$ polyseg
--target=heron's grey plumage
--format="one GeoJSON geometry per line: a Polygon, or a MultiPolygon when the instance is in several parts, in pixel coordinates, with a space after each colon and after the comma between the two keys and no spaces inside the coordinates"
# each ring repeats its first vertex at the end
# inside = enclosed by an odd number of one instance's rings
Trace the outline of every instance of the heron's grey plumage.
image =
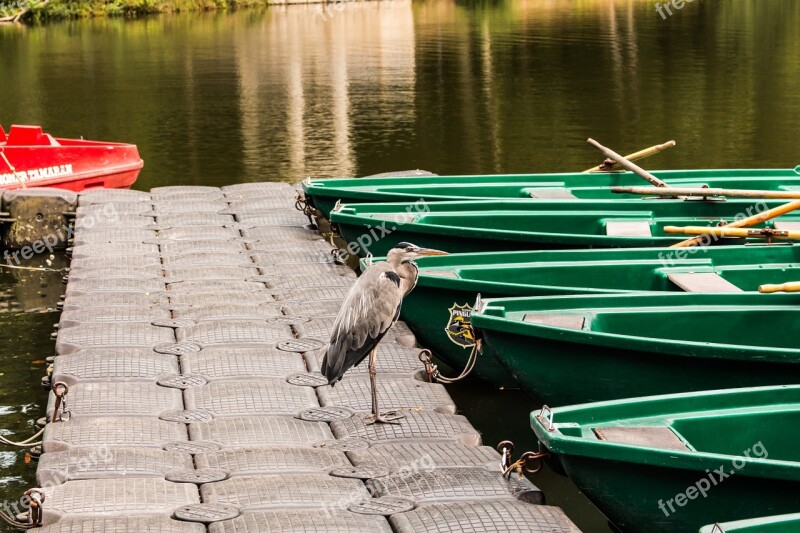
{"type": "Polygon", "coordinates": [[[371,266],[357,281],[347,294],[334,325],[329,346],[322,364],[322,372],[332,384],[339,380],[348,369],[359,364],[379,342],[398,318],[404,293],[402,283],[398,283],[394,267],[386,262],[380,262],[371,266]]]}
{"type": "Polygon", "coordinates": [[[446,255],[438,250],[426,249],[404,242],[397,245],[388,252],[386,261],[375,263],[366,270],[349,291],[336,318],[330,340],[320,368],[331,386],[341,379],[347,370],[360,363],[369,355],[369,371],[372,400],[372,422],[396,423],[397,415],[393,420],[382,416],[379,409],[377,390],[376,350],[380,341],[398,318],[404,296],[412,290],[417,283],[418,271],[413,259],[427,255],[446,255]]]}

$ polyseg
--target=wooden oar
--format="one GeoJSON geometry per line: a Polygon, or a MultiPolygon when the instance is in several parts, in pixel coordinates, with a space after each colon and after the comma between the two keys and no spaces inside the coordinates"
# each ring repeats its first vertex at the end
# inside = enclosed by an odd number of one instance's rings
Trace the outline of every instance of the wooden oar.
{"type": "Polygon", "coordinates": [[[694,226],[681,227],[671,226],[665,226],[664,232],[670,234],[699,235],[707,235],[722,238],[730,237],[735,238],[763,238],[770,239],[775,238],[779,239],[794,240],[800,239],[800,231],[784,230],[776,230],[769,228],[750,229],[744,228],[734,228],[727,226],[716,227],[694,226]]]}
{"type": "Polygon", "coordinates": [[[767,284],[759,286],[759,292],[762,293],[790,292],[800,292],[800,282],[789,282],[781,284],[767,284]]]}
{"type": "Polygon", "coordinates": [[[586,141],[600,150],[607,157],[616,161],[622,167],[638,175],[649,182],[653,185],[659,187],[667,187],[667,184],[653,175],[612,150],[602,145],[593,139],[590,138],[586,141]]]}
{"type": "MultiPolygon", "coordinates": [[[[625,159],[631,162],[651,156],[661,152],[676,145],[676,141],[672,140],[666,143],[655,145],[650,147],[625,156],[625,159]]],[[[584,172],[588,173],[597,172],[608,172],[618,170],[624,167],[617,161],[608,159],[606,162],[586,170],[584,172]]]]}
{"type": "Polygon", "coordinates": [[[800,199],[800,191],[746,190],[737,189],[709,188],[671,187],[666,188],[660,187],[640,187],[636,186],[630,187],[616,186],[611,189],[613,193],[623,194],[627,194],[661,196],[665,197],[674,196],[697,196],[704,197],[715,196],[737,198],[766,199],[800,199]]]}
{"type": "MultiPolygon", "coordinates": [[[[742,228],[749,227],[754,225],[777,217],[795,210],[800,209],[800,201],[793,201],[757,214],[735,221],[720,227],[721,228],[742,228]]],[[[702,237],[694,237],[671,246],[673,248],[688,247],[702,242],[702,237]]]]}

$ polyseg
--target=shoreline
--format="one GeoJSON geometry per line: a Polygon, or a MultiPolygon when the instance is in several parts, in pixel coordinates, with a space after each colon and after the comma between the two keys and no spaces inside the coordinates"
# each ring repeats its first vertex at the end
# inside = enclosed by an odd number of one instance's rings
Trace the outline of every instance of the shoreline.
{"type": "Polygon", "coordinates": [[[265,8],[269,6],[318,3],[336,3],[323,1],[306,1],[240,0],[113,0],[109,1],[95,0],[51,0],[43,2],[18,2],[14,4],[6,4],[5,11],[0,11],[0,22],[32,25],[58,21],[87,19],[92,18],[115,18],[136,19],[159,14],[233,12],[243,9],[265,8]],[[11,8],[12,6],[20,8],[15,13],[11,8]]]}

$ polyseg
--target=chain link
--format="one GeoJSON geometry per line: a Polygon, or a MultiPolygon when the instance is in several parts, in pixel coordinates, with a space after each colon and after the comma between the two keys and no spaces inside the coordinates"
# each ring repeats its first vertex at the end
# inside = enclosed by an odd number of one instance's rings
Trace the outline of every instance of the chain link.
{"type": "Polygon", "coordinates": [[[534,474],[540,471],[543,467],[543,459],[550,454],[546,451],[532,452],[529,451],[522,454],[518,460],[511,462],[511,455],[514,450],[514,446],[513,442],[507,440],[499,443],[496,448],[501,454],[501,464],[502,474],[505,479],[510,479],[512,472],[516,472],[520,480],[524,478],[524,473],[534,474]],[[533,462],[533,467],[527,466],[533,462]]]}
{"type": "MultiPolygon", "coordinates": [[[[468,376],[474,368],[476,363],[478,354],[482,349],[482,344],[480,340],[476,338],[476,341],[473,347],[468,360],[464,368],[458,376],[454,377],[449,377],[442,375],[437,366],[432,360],[432,352],[427,349],[423,349],[419,354],[419,359],[425,367],[426,376],[429,382],[435,381],[446,384],[451,384],[460,381],[468,376]]],[[[471,326],[467,326],[472,330],[471,326]]]]}
{"type": "Polygon", "coordinates": [[[310,224],[314,225],[314,221],[313,218],[315,214],[315,210],[304,196],[299,190],[295,196],[295,208],[303,213],[308,219],[310,224]]]}
{"type": "Polygon", "coordinates": [[[58,381],[53,384],[52,389],[56,399],[51,422],[65,422],[71,420],[71,413],[67,406],[66,397],[69,391],[68,385],[62,381],[58,381]]]}

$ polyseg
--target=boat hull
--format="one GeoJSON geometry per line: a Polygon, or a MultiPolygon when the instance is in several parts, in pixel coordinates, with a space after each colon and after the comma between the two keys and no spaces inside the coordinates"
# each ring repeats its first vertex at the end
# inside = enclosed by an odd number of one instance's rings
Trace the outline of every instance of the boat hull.
{"type": "MultiPolygon", "coordinates": [[[[467,364],[475,342],[469,331],[469,316],[477,296],[477,292],[466,290],[444,290],[418,283],[414,290],[404,298],[401,317],[408,325],[421,345],[426,347],[459,373],[467,364]]],[[[518,387],[516,381],[500,363],[496,357],[484,352],[479,354],[472,375],[496,387],[518,387]]],[[[493,293],[486,296],[496,297],[511,296],[511,294],[493,293]]]]}
{"type": "Polygon", "coordinates": [[[93,188],[129,188],[137,179],[143,163],[136,146],[130,144],[101,142],[72,139],[54,138],[42,132],[41,128],[33,126],[12,126],[8,136],[0,132],[0,150],[3,156],[0,160],[0,189],[16,189],[32,187],[57,187],[77,192],[93,188]]]}
{"type": "Polygon", "coordinates": [[[483,301],[481,311],[471,313],[471,321],[489,348],[488,353],[497,358],[526,392],[547,404],[556,406],[650,395],[704,390],[723,383],[727,388],[786,384],[800,381],[800,351],[788,337],[768,337],[767,331],[794,323],[800,300],[800,295],[744,293],[726,294],[639,293],[541,298],[523,298],[483,301]]]}
{"type": "MultiPolygon", "coordinates": [[[[632,292],[681,292],[681,288],[668,279],[669,271],[689,268],[695,271],[717,272],[744,291],[755,291],[762,283],[781,283],[800,276],[800,245],[790,246],[705,247],[697,249],[683,259],[666,262],[661,258],[673,251],[667,248],[576,250],[462,254],[421,258],[417,262],[419,273],[416,287],[404,300],[402,317],[422,343],[452,367],[460,369],[466,365],[473,343],[469,336],[470,316],[478,294],[484,299],[507,297],[569,295],[632,292]]],[[[516,381],[489,351],[492,344],[484,344],[485,354],[478,358],[473,374],[495,386],[517,387],[516,381]]]]}
{"type": "Polygon", "coordinates": [[[798,429],[793,423],[800,411],[800,385],[715,390],[692,393],[652,396],[555,408],[544,407],[530,415],[531,426],[542,450],[549,453],[548,461],[557,462],[578,487],[620,530],[628,532],[692,532],[709,523],[746,519],[759,514],[785,514],[796,510],[800,504],[800,458],[796,444],[798,429]]]}
{"type": "MultiPolygon", "coordinates": [[[[475,200],[483,198],[518,199],[536,197],[537,193],[531,189],[551,191],[540,195],[544,198],[569,194],[578,198],[597,199],[624,198],[609,189],[614,186],[638,186],[644,183],[641,178],[629,172],[608,173],[558,173],[519,175],[491,175],[358,178],[311,180],[303,183],[305,198],[328,219],[336,203],[395,202],[475,200]]],[[[675,186],[706,186],[720,188],[783,190],[800,185],[800,171],[796,169],[728,169],[724,170],[693,170],[653,171],[657,177],[675,186]]]]}
{"type": "Polygon", "coordinates": [[[709,478],[706,469],[711,470],[724,466],[727,474],[734,470],[731,465],[719,462],[707,462],[705,468],[695,469],[668,468],[615,461],[605,461],[573,455],[558,455],[559,459],[567,475],[584,495],[619,529],[627,533],[667,533],[696,531],[710,520],[725,521],[744,519],[755,514],[783,514],[798,510],[800,482],[748,477],[746,468],[735,473],[707,491],[706,498],[699,495],[679,506],[673,501],[676,495],[686,493],[688,487],[695,487],[699,480],[709,478]],[[668,501],[673,498],[671,513],[668,501]],[[660,501],[667,514],[660,508],[660,501]]]}
{"type": "MultiPolygon", "coordinates": [[[[582,200],[542,201],[502,201],[443,202],[406,204],[366,204],[344,205],[333,211],[330,219],[347,243],[348,252],[364,257],[369,253],[375,256],[384,255],[399,242],[405,241],[454,253],[524,250],[546,250],[596,248],[664,247],[685,240],[686,236],[664,233],[664,227],[696,225],[713,227],[722,221],[729,222],[762,212],[786,203],[776,202],[731,200],[723,202],[707,202],[684,200],[615,200],[593,201],[582,200]]],[[[706,239],[713,244],[742,244],[746,239],[706,239]]],[[[781,221],[799,222],[800,216],[791,213],[782,217],[781,221]]],[[[675,251],[677,257],[686,252],[675,251]]]]}
{"type": "Polygon", "coordinates": [[[659,394],[697,391],[715,387],[721,384],[732,388],[800,382],[800,364],[765,363],[756,359],[749,361],[729,361],[653,353],[615,348],[591,346],[549,339],[498,332],[482,328],[480,332],[489,348],[487,354],[496,358],[524,391],[547,405],[558,406],[659,394]]]}

